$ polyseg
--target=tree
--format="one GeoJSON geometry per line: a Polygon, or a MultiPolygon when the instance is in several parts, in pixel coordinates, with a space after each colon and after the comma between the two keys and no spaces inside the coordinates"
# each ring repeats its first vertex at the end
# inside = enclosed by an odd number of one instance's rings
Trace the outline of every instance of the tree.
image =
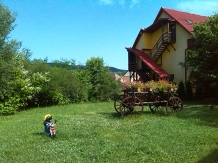
{"type": "Polygon", "coordinates": [[[188,50],[186,60],[179,64],[183,66],[181,67],[186,67],[190,70],[192,77],[196,79],[197,82],[202,84],[198,84],[196,85],[201,85],[203,87],[217,88],[218,80],[218,45],[218,14],[214,14],[202,23],[196,23],[193,27],[193,31],[194,33],[192,37],[195,46],[192,50],[188,50]]]}
{"type": "Polygon", "coordinates": [[[72,59],[72,60],[63,59],[63,57],[60,61],[58,60],[54,60],[52,63],[54,67],[64,68],[70,70],[71,70],[73,69],[71,68],[76,66],[76,61],[72,59]]]}
{"type": "Polygon", "coordinates": [[[85,68],[86,71],[89,76],[89,80],[91,84],[91,88],[89,90],[89,98],[93,100],[106,100],[114,93],[119,90],[120,86],[120,85],[119,81],[115,81],[115,80],[110,73],[108,67],[104,66],[104,62],[102,58],[97,57],[97,58],[92,57],[91,59],[87,60],[85,68]]]}
{"type": "Polygon", "coordinates": [[[16,25],[13,24],[15,20],[16,13],[12,13],[8,10],[9,9],[0,3],[0,25],[1,23],[0,30],[0,50],[2,50],[4,46],[6,46],[5,42],[8,38],[8,34],[14,29],[16,25]]]}
{"type": "Polygon", "coordinates": [[[9,114],[13,114],[22,107],[25,107],[27,104],[27,100],[32,98],[32,94],[40,91],[42,84],[48,80],[46,74],[37,73],[29,75],[24,67],[24,63],[28,57],[28,50],[20,51],[21,43],[15,40],[9,40],[9,34],[15,27],[14,23],[16,14],[10,12],[7,7],[3,6],[0,2],[0,84],[0,114],[8,115],[9,114]]]}

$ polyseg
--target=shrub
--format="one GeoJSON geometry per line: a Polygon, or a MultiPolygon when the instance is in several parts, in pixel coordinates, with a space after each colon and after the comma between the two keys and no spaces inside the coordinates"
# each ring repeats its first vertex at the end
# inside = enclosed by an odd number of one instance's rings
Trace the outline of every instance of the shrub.
{"type": "Polygon", "coordinates": [[[186,84],[186,99],[188,100],[192,100],[193,98],[192,85],[191,81],[187,81],[186,84]]]}
{"type": "Polygon", "coordinates": [[[181,80],[178,85],[178,87],[177,92],[180,99],[184,100],[186,98],[185,89],[184,82],[181,80]]]}

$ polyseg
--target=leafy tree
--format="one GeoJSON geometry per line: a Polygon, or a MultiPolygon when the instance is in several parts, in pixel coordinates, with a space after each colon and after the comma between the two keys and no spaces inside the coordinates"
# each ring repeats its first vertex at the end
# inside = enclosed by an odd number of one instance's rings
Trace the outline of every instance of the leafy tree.
{"type": "Polygon", "coordinates": [[[15,13],[11,13],[8,9],[0,3],[0,54],[0,84],[0,113],[2,113],[3,109],[11,113],[15,112],[14,111],[14,107],[9,106],[9,101],[11,93],[12,95],[13,90],[13,86],[14,84],[10,81],[13,81],[16,77],[16,70],[15,68],[19,65],[17,64],[15,55],[17,51],[20,47],[20,43],[15,41],[15,40],[8,41],[8,34],[14,29],[15,25],[13,24],[15,20],[15,13]],[[7,103],[5,102],[8,101],[7,103]]]}
{"type": "Polygon", "coordinates": [[[85,68],[89,76],[89,80],[91,84],[91,88],[89,90],[89,98],[93,100],[107,100],[110,96],[112,94],[119,90],[120,86],[120,82],[115,80],[110,73],[108,67],[104,66],[104,62],[102,58],[97,57],[97,58],[92,57],[91,59],[87,60],[85,68]]]}
{"type": "Polygon", "coordinates": [[[13,24],[15,20],[16,13],[11,13],[8,8],[4,6],[4,5],[0,3],[0,25],[1,23],[0,30],[0,50],[1,50],[6,46],[11,43],[9,41],[7,44],[6,40],[7,40],[9,36],[8,35],[15,27],[16,25],[13,24]]]}
{"type": "Polygon", "coordinates": [[[24,66],[24,62],[26,59],[26,57],[22,51],[19,51],[21,47],[21,43],[15,40],[9,40],[9,33],[14,29],[15,25],[13,24],[15,20],[15,14],[10,12],[7,7],[3,6],[0,2],[0,84],[0,114],[8,115],[9,114],[14,114],[18,110],[23,107],[27,106],[27,100],[32,98],[33,94],[40,91],[42,84],[48,80],[46,74],[37,73],[29,75],[24,66]]]}
{"type": "Polygon", "coordinates": [[[188,50],[186,59],[183,63],[179,63],[184,67],[187,67],[190,71],[192,75],[196,80],[197,78],[197,82],[200,82],[202,87],[212,87],[217,88],[218,80],[218,45],[218,14],[215,14],[211,16],[207,20],[202,23],[196,23],[193,28],[193,30],[194,34],[193,34],[192,38],[194,42],[195,46],[192,50],[188,50]]]}
{"type": "Polygon", "coordinates": [[[64,68],[70,70],[72,70],[72,67],[75,67],[76,63],[75,60],[72,59],[72,60],[63,59],[63,57],[60,61],[58,60],[53,61],[52,63],[54,67],[64,68]]]}
{"type": "MultiPolygon", "coordinates": [[[[36,93],[32,99],[28,101],[29,107],[38,106],[60,105],[84,101],[88,101],[88,93],[86,86],[86,82],[90,80],[81,80],[79,76],[80,72],[69,69],[68,64],[63,63],[66,66],[61,66],[61,64],[56,65],[48,64],[46,60],[36,59],[30,62],[32,63],[27,66],[30,73],[31,74],[39,72],[44,73],[49,72],[49,75],[50,81],[44,84],[40,92],[36,93]]],[[[56,63],[60,63],[63,61],[56,61],[56,63]]]]}
{"type": "Polygon", "coordinates": [[[81,92],[81,94],[83,101],[88,101],[89,99],[89,94],[90,90],[92,87],[92,85],[90,81],[90,77],[87,71],[85,70],[81,70],[76,72],[79,72],[77,73],[77,77],[79,80],[81,84],[82,82],[82,88],[84,89],[80,90],[81,92]]]}

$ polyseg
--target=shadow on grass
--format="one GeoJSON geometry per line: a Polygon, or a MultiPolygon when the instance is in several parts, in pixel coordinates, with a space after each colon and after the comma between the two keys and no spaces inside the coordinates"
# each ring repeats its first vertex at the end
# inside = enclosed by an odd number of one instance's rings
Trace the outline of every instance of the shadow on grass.
{"type": "Polygon", "coordinates": [[[35,135],[42,136],[46,134],[43,132],[35,132],[31,134],[35,135]]]}
{"type": "Polygon", "coordinates": [[[121,115],[116,112],[99,112],[96,114],[100,114],[106,116],[107,118],[114,119],[120,119],[121,117],[121,115]]]}
{"type": "Polygon", "coordinates": [[[214,105],[218,105],[218,97],[214,97],[214,98],[205,99],[199,100],[194,100],[196,99],[190,100],[183,100],[183,104],[188,105],[208,105],[213,104],[214,105]]]}
{"type": "Polygon", "coordinates": [[[213,151],[208,155],[202,159],[197,162],[198,163],[217,163],[218,161],[218,149],[216,149],[213,151]]]}
{"type": "Polygon", "coordinates": [[[208,107],[204,106],[200,107],[195,106],[197,107],[191,106],[193,107],[188,108],[184,108],[182,111],[178,116],[178,118],[183,119],[191,119],[195,120],[198,124],[213,127],[218,127],[218,107],[216,107],[212,110],[208,107]]]}
{"type": "MultiPolygon", "coordinates": [[[[107,118],[114,119],[119,119],[123,118],[120,114],[115,111],[113,112],[100,112],[96,113],[99,114],[103,115],[107,118]]],[[[151,112],[150,110],[144,110],[142,114],[143,115],[147,114],[148,115],[161,117],[159,116],[168,116],[166,113],[165,109],[162,109],[155,112],[151,112]]],[[[126,117],[136,116],[134,114],[130,114],[132,113],[126,115],[126,117]]],[[[137,116],[135,117],[140,117],[140,115],[136,115],[137,116]]]]}
{"type": "MultiPolygon", "coordinates": [[[[47,138],[50,139],[54,139],[52,138],[47,134],[46,134],[43,132],[35,132],[31,134],[34,135],[34,136],[47,139],[47,138]]],[[[55,140],[56,139],[59,137],[55,136],[55,140]]],[[[58,133],[59,132],[55,133],[58,134],[58,133]]],[[[63,136],[63,135],[62,134],[62,136],[63,136]]],[[[62,137],[62,139],[63,139],[63,138],[62,137]]],[[[66,139],[67,139],[67,138],[66,137],[66,139]]]]}

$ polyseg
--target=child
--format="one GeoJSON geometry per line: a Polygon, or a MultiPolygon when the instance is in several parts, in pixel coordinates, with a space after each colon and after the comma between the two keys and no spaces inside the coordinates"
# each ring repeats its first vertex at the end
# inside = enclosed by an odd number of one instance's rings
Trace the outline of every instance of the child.
{"type": "Polygon", "coordinates": [[[43,121],[44,127],[44,132],[45,134],[49,134],[50,133],[49,128],[51,125],[52,121],[50,120],[52,120],[52,116],[50,114],[46,114],[44,117],[44,123],[43,121]]]}

